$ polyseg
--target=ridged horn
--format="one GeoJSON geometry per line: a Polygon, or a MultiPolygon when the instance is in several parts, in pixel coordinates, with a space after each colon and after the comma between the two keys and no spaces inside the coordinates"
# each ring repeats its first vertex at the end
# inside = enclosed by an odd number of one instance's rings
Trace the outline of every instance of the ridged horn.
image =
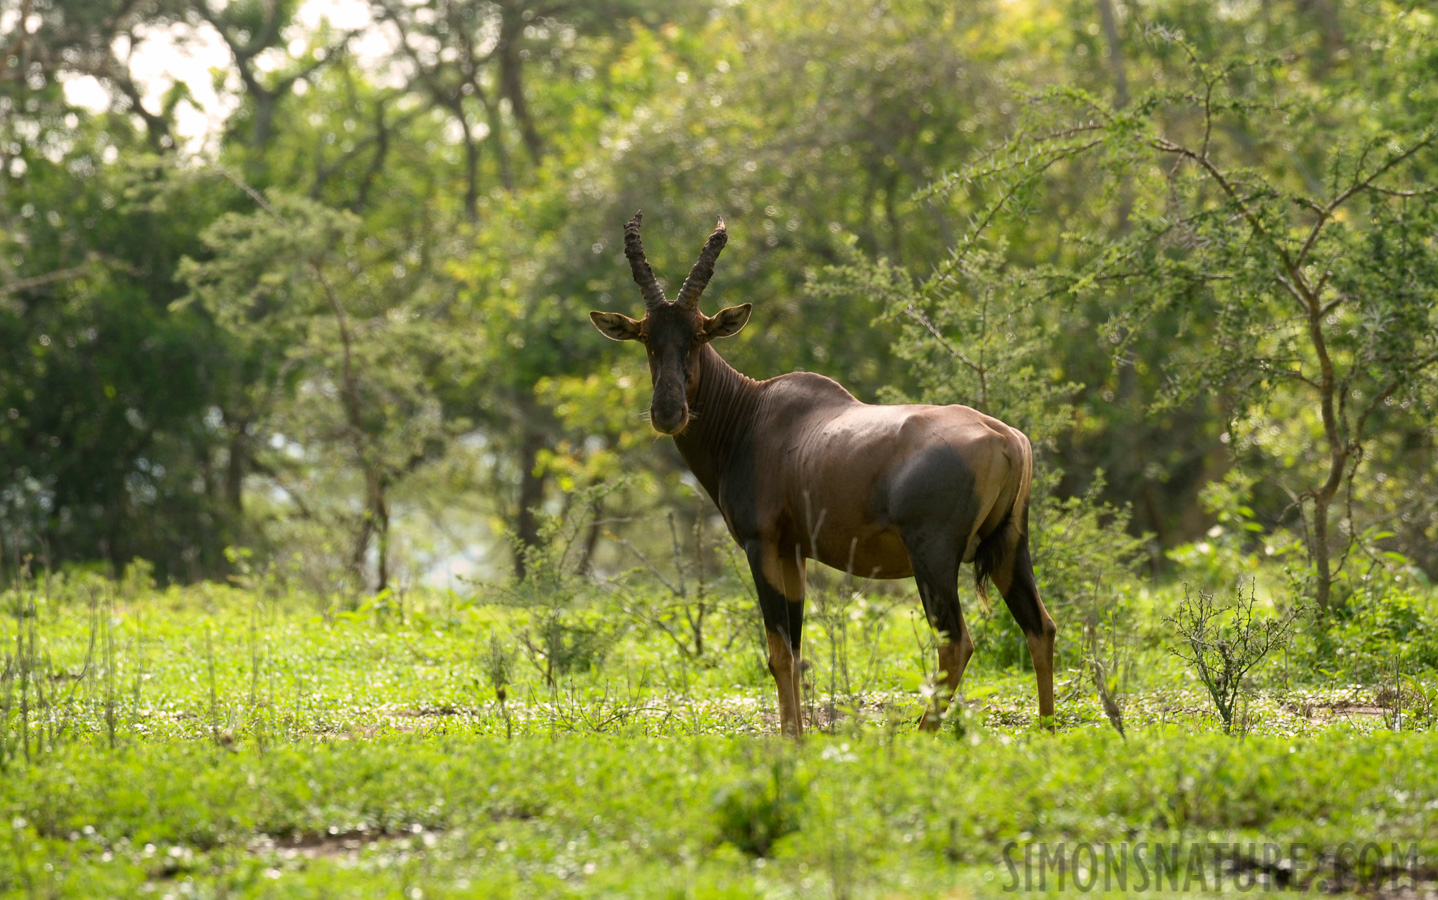
{"type": "Polygon", "coordinates": [[[720,216],[715,229],[710,236],[679,292],[675,302],[689,309],[695,309],[699,299],[713,274],[714,264],[727,241],[727,231],[723,220],[720,216]]]}
{"type": "Polygon", "coordinates": [[[643,212],[636,212],[634,216],[625,226],[625,253],[630,263],[634,279],[640,288],[647,311],[667,302],[663,292],[646,258],[639,232],[643,212]]]}

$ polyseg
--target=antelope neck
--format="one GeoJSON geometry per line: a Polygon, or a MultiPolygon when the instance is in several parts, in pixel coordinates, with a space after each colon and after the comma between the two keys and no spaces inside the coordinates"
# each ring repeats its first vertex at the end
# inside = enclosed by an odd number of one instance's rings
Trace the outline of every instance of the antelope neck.
{"type": "Polygon", "coordinates": [[[692,417],[689,425],[682,433],[675,435],[675,443],[691,470],[710,495],[717,500],[719,479],[738,449],[750,435],[759,410],[761,393],[760,383],[735,370],[708,343],[701,348],[698,384],[690,408],[692,417]]]}

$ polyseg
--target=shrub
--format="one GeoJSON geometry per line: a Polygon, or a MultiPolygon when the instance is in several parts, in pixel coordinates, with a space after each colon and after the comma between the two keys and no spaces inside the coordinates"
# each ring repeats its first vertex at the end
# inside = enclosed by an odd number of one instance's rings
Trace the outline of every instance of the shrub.
{"type": "Polygon", "coordinates": [[[767,856],[778,839],[800,829],[799,817],[807,787],[795,775],[793,764],[786,755],[776,755],[765,764],[749,772],[720,789],[714,796],[713,815],[721,839],[756,857],[767,856]]]}
{"type": "Polygon", "coordinates": [[[1387,593],[1362,595],[1351,598],[1344,615],[1333,620],[1323,637],[1331,654],[1343,673],[1358,681],[1371,681],[1391,675],[1395,666],[1404,673],[1412,674],[1421,670],[1438,671],[1438,619],[1423,601],[1409,593],[1392,591],[1387,593]]]}
{"type": "Polygon", "coordinates": [[[1193,596],[1185,584],[1183,599],[1174,617],[1169,619],[1184,641],[1171,651],[1193,667],[1207,690],[1224,724],[1225,732],[1232,733],[1237,702],[1245,689],[1245,677],[1274,649],[1285,645],[1300,608],[1295,607],[1284,616],[1254,620],[1255,589],[1252,582],[1245,597],[1241,580],[1237,585],[1233,602],[1215,606],[1215,596],[1201,591],[1193,596]]]}

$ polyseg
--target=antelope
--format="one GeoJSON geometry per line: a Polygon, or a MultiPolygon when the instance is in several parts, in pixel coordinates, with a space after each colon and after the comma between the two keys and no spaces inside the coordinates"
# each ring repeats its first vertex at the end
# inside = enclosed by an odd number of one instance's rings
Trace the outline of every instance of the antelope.
{"type": "Polygon", "coordinates": [[[800,371],[757,382],[726,364],[710,342],[739,333],[751,316],[751,302],[704,315],[697,307],[728,237],[722,217],[672,302],[667,299],[645,255],[640,236],[640,212],[625,225],[625,252],[646,307],[639,321],[617,312],[590,312],[591,321],[608,339],[640,342],[646,349],[653,390],[649,420],[656,431],[671,437],[690,470],[719,509],[735,542],[744,550],[755,584],[767,638],[768,662],[777,690],[781,733],[798,739],[802,734],[800,661],[807,560],[814,560],[849,573],[882,579],[915,578],[928,622],[938,633],[939,696],[921,719],[920,728],[936,729],[945,706],[956,693],[973,648],[958,596],[958,567],[972,561],[980,594],[991,581],[1025,635],[1037,681],[1040,722],[1052,726],[1054,625],[1037,591],[1028,542],[1028,510],[1033,462],[1031,444],[1022,431],[964,405],[872,405],[860,402],[832,378],[800,371]]]}

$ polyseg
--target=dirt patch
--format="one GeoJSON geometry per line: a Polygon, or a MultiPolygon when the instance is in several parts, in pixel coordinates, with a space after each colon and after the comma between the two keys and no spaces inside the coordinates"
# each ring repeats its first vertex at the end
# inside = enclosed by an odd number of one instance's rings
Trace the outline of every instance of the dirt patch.
{"type": "MultiPolygon", "coordinates": [[[[415,824],[398,831],[362,828],[332,829],[322,832],[305,832],[282,835],[260,834],[243,845],[251,855],[284,860],[356,858],[366,848],[382,843],[404,843],[406,847],[432,846],[441,832],[415,824]]],[[[176,846],[152,864],[148,878],[151,883],[169,881],[196,871],[195,849],[176,846]]]]}
{"type": "Polygon", "coordinates": [[[1389,712],[1386,708],[1374,705],[1344,704],[1338,704],[1330,708],[1330,714],[1335,717],[1344,716],[1381,717],[1389,712]]]}
{"type": "Polygon", "coordinates": [[[1382,718],[1391,714],[1389,708],[1371,701],[1353,700],[1339,700],[1327,702],[1306,701],[1299,703],[1284,704],[1284,708],[1290,712],[1309,720],[1324,723],[1353,718],[1373,719],[1382,718]]]}
{"type": "Polygon", "coordinates": [[[310,859],[352,857],[367,847],[379,843],[418,838],[430,844],[438,833],[413,824],[409,829],[397,832],[365,829],[331,830],[324,832],[305,832],[280,836],[262,835],[250,844],[250,852],[257,854],[274,853],[285,859],[305,858],[310,859]]]}
{"type": "Polygon", "coordinates": [[[448,717],[470,713],[470,711],[446,704],[439,706],[402,709],[388,711],[388,715],[404,718],[421,718],[448,717]]]}
{"type": "Polygon", "coordinates": [[[1298,867],[1290,860],[1273,861],[1246,855],[1237,857],[1224,869],[1230,883],[1242,891],[1257,887],[1261,890],[1294,890],[1332,895],[1360,895],[1381,900],[1438,900],[1438,867],[1418,857],[1416,847],[1407,849],[1370,844],[1362,847],[1347,845],[1341,851],[1325,850],[1298,867]],[[1372,862],[1360,868],[1359,863],[1371,854],[1372,862]]]}

